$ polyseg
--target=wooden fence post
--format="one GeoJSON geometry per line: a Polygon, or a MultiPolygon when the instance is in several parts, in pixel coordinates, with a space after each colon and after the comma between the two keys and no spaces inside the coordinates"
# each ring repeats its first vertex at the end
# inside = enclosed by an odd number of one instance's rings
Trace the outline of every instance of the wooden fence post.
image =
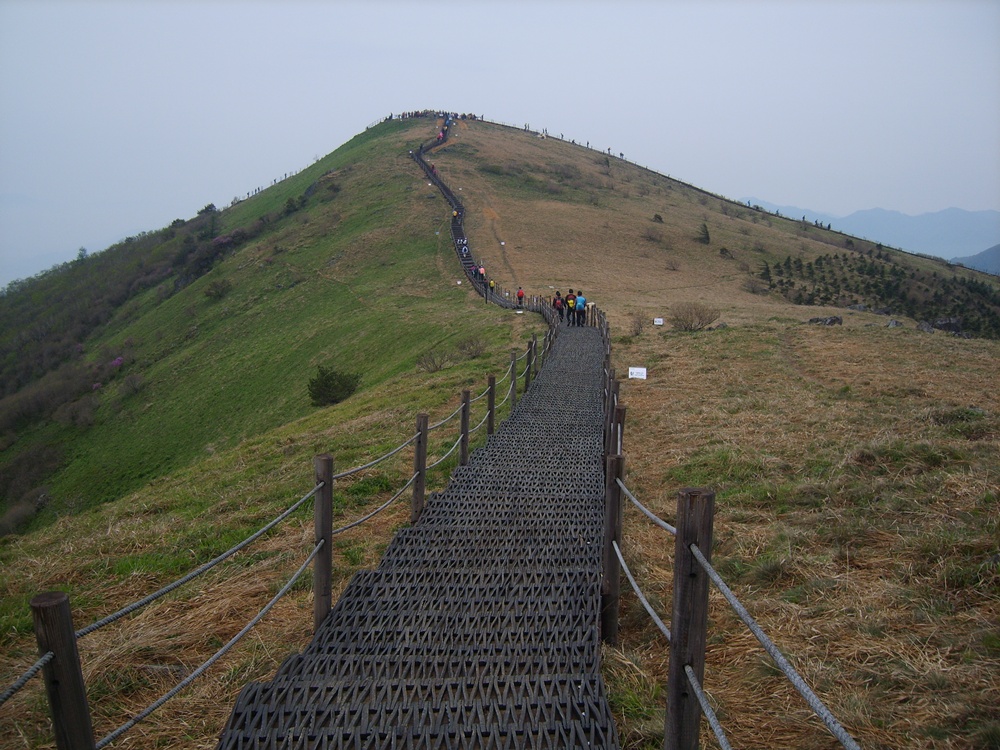
{"type": "Polygon", "coordinates": [[[517,401],[517,374],[516,370],[517,360],[517,353],[516,349],[512,349],[511,353],[510,378],[511,383],[510,388],[511,411],[516,407],[517,401]]]}
{"type": "Polygon", "coordinates": [[[532,333],[531,348],[532,353],[531,355],[531,359],[533,366],[533,377],[537,377],[539,369],[538,341],[536,333],[532,333]]]}
{"type": "Polygon", "coordinates": [[[462,404],[460,417],[461,429],[459,466],[467,466],[469,461],[469,439],[470,419],[471,401],[470,390],[467,389],[462,391],[462,404]]]}
{"type": "Polygon", "coordinates": [[[622,523],[621,490],[616,480],[624,477],[624,457],[619,454],[607,457],[606,468],[605,519],[604,536],[604,575],[602,581],[601,637],[603,641],[616,646],[619,640],[619,619],[621,566],[611,542],[621,544],[622,523]]]}
{"type": "Polygon", "coordinates": [[[487,435],[491,437],[494,433],[495,427],[496,397],[496,375],[488,375],[488,400],[487,435]]]}
{"type": "Polygon", "coordinates": [[[333,474],[334,464],[333,457],[327,453],[314,457],[314,469],[316,485],[323,484],[314,497],[314,523],[316,544],[323,542],[323,546],[314,559],[313,566],[314,624],[314,632],[318,630],[332,607],[332,560],[333,474]]]}
{"type": "Polygon", "coordinates": [[[531,342],[527,343],[526,356],[526,363],[524,385],[524,393],[527,394],[530,385],[532,374],[532,349],[531,342]]]}
{"type": "Polygon", "coordinates": [[[424,504],[426,481],[426,466],[429,417],[425,412],[417,415],[416,427],[417,437],[414,446],[414,472],[416,476],[413,485],[413,491],[411,505],[411,523],[416,523],[422,512],[424,504]]]}
{"type": "Polygon", "coordinates": [[[623,453],[623,440],[624,424],[626,413],[626,406],[619,403],[615,408],[614,421],[614,427],[612,435],[613,442],[611,448],[612,454],[619,454],[623,453]]]}
{"type": "Polygon", "coordinates": [[[684,671],[690,665],[699,681],[703,683],[707,628],[709,577],[689,549],[695,544],[707,559],[711,558],[715,493],[708,489],[685,488],[678,494],[676,522],[676,541],[674,567],[674,596],[671,627],[672,633],[668,674],[664,750],[696,750],[698,743],[701,707],[684,671]]]}
{"type": "Polygon", "coordinates": [[[34,628],[40,656],[50,651],[55,655],[42,670],[52,716],[54,734],[58,750],[94,750],[95,745],[85,686],[80,664],[75,631],[73,627],[68,594],[56,591],[36,595],[30,602],[34,623],[34,628]]]}
{"type": "Polygon", "coordinates": [[[615,429],[614,424],[615,412],[618,405],[619,393],[619,383],[615,377],[613,368],[610,373],[610,378],[608,384],[608,390],[607,403],[605,417],[605,456],[613,455],[617,452],[614,447],[614,442],[613,438],[615,429]]]}

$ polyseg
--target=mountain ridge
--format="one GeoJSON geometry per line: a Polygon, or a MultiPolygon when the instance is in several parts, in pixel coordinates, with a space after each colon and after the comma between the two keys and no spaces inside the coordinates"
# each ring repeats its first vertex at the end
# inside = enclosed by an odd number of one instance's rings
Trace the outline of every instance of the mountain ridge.
{"type": "Polygon", "coordinates": [[[859,210],[845,216],[839,216],[800,207],[774,204],[757,198],[748,198],[743,201],[794,219],[804,217],[810,222],[816,221],[848,234],[912,252],[926,254],[949,259],[975,255],[996,244],[1000,237],[1000,211],[990,210],[970,211],[954,207],[915,215],[879,208],[859,210]]]}

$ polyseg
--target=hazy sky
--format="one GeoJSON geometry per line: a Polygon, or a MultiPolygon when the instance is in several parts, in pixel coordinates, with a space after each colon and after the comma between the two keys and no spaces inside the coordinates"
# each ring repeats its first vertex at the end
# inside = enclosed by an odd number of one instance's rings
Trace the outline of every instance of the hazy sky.
{"type": "Polygon", "coordinates": [[[840,215],[875,206],[915,214],[951,207],[1000,210],[1000,3],[996,0],[741,0],[463,1],[142,0],[0,0],[0,285],[74,258],[80,246],[94,252],[133,234],[191,217],[208,202],[221,206],[328,153],[390,112],[437,107],[561,133],[734,199],[750,197],[840,215]]]}

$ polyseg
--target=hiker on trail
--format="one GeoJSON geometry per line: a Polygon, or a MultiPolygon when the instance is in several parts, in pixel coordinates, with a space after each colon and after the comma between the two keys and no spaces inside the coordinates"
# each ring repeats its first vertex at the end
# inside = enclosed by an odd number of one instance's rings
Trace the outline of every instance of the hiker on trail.
{"type": "Polygon", "coordinates": [[[577,320],[577,326],[585,326],[587,322],[586,319],[586,299],[581,291],[578,289],[575,302],[575,309],[577,320]]]}
{"type": "Polygon", "coordinates": [[[495,279],[490,279],[486,296],[487,303],[489,300],[491,295],[495,293],[495,279]]]}
{"type": "Polygon", "coordinates": [[[553,307],[558,313],[560,323],[562,323],[564,319],[565,309],[565,301],[562,297],[560,291],[557,290],[552,303],[553,307]]]}
{"type": "Polygon", "coordinates": [[[522,288],[519,287],[516,294],[517,298],[517,304],[518,308],[522,308],[525,294],[522,288]]]}
{"type": "Polygon", "coordinates": [[[575,311],[576,296],[571,288],[568,292],[565,298],[567,313],[567,324],[571,326],[575,325],[576,318],[575,311]]]}

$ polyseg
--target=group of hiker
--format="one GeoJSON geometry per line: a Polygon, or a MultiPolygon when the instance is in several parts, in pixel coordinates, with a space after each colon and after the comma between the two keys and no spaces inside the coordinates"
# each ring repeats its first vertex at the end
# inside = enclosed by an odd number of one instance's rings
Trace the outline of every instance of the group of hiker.
{"type": "Polygon", "coordinates": [[[581,289],[575,292],[571,287],[564,298],[557,290],[551,304],[559,315],[560,323],[565,319],[570,326],[587,326],[587,301],[581,289]]]}
{"type": "MultiPolygon", "coordinates": [[[[587,301],[581,289],[575,291],[571,288],[564,297],[559,290],[555,292],[555,296],[551,300],[551,305],[558,315],[560,324],[564,322],[571,326],[584,326],[588,325],[587,316],[587,301]]],[[[482,284],[485,301],[489,303],[497,292],[497,286],[495,280],[491,278],[487,280],[486,270],[483,266],[473,267],[474,280],[482,284]]],[[[523,308],[526,295],[523,287],[519,286],[514,296],[517,308],[523,308]]]]}

